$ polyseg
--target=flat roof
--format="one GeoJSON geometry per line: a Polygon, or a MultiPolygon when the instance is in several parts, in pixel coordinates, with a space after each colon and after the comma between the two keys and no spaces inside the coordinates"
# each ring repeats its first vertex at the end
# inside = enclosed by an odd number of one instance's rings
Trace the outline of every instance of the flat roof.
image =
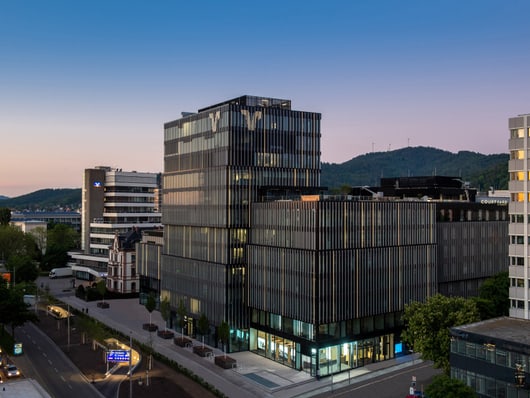
{"type": "Polygon", "coordinates": [[[515,342],[530,346],[530,320],[508,317],[500,317],[479,322],[455,327],[451,328],[452,331],[459,331],[464,333],[468,333],[511,342],[515,342]]]}

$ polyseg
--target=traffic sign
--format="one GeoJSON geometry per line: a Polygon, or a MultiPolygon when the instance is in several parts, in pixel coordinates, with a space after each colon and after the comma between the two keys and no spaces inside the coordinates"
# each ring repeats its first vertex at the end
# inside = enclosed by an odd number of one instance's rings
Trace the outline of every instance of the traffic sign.
{"type": "Polygon", "coordinates": [[[23,353],[22,344],[23,343],[15,343],[14,346],[14,352],[13,350],[14,355],[21,355],[23,353]]]}
{"type": "Polygon", "coordinates": [[[107,362],[129,362],[130,360],[130,351],[128,350],[109,350],[111,351],[107,351],[107,362]]]}

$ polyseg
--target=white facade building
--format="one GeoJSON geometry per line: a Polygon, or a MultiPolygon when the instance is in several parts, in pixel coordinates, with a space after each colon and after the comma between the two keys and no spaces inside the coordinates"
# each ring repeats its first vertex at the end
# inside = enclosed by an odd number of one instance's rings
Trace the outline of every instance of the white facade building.
{"type": "Polygon", "coordinates": [[[510,317],[529,319],[529,279],[530,275],[529,250],[530,239],[529,224],[529,206],[530,196],[529,189],[530,171],[529,167],[530,145],[530,113],[509,119],[509,127],[510,131],[509,148],[510,155],[508,168],[509,174],[509,187],[510,195],[509,212],[510,216],[509,233],[509,270],[510,286],[509,290],[510,308],[510,317]]]}
{"type": "Polygon", "coordinates": [[[156,228],[161,227],[161,213],[158,199],[161,178],[159,173],[128,171],[106,167],[96,167],[92,169],[85,169],[83,181],[82,204],[81,252],[70,254],[77,264],[95,269],[106,273],[109,261],[109,248],[113,245],[116,234],[124,234],[136,227],[143,228],[156,228]]]}

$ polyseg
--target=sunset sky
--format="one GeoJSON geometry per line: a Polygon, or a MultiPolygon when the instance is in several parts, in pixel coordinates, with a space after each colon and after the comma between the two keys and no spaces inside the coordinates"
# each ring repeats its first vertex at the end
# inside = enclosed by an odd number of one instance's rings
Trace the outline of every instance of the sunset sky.
{"type": "Polygon", "coordinates": [[[407,146],[430,146],[454,152],[466,150],[488,154],[508,152],[507,118],[530,112],[530,1],[505,0],[381,1],[375,0],[315,1],[311,0],[234,1],[0,0],[0,195],[13,197],[45,188],[81,188],[83,169],[103,165],[138,171],[163,172],[163,123],[179,118],[182,111],[191,111],[245,94],[291,99],[293,109],[322,112],[322,161],[341,163],[361,154],[398,149],[407,146]]]}

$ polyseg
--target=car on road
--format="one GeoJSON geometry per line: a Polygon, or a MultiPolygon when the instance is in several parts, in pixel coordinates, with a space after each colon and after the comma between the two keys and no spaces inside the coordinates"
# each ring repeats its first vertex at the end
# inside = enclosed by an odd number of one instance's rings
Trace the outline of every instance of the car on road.
{"type": "Polygon", "coordinates": [[[5,373],[8,378],[21,376],[20,375],[20,371],[15,365],[11,364],[10,364],[5,367],[5,373]]]}

